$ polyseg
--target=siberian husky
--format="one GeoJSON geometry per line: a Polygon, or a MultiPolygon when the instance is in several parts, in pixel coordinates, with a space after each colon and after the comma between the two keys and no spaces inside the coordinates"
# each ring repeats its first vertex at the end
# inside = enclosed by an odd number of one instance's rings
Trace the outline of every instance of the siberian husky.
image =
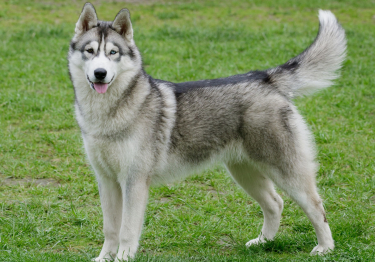
{"type": "Polygon", "coordinates": [[[163,183],[182,178],[211,166],[218,162],[224,163],[233,179],[253,198],[260,204],[264,214],[264,225],[258,237],[249,241],[246,246],[254,245],[273,239],[279,227],[284,202],[274,189],[274,184],[287,193],[304,211],[315,228],[318,244],[310,254],[323,254],[334,249],[334,244],[321,199],[317,192],[315,179],[317,168],[316,156],[312,135],[292,101],[294,97],[308,94],[331,85],[345,57],[346,49],[345,32],[330,11],[319,11],[320,29],[315,41],[303,52],[282,65],[262,71],[253,71],[224,78],[178,83],[154,79],[143,70],[141,54],[135,45],[129,11],[123,8],[112,22],[99,21],[93,5],[86,3],[76,25],[68,55],[70,76],[74,86],[76,118],[81,130],[86,153],[97,178],[103,214],[105,240],[100,255],[93,261],[120,260],[134,257],[138,247],[150,185],[163,183]]]}

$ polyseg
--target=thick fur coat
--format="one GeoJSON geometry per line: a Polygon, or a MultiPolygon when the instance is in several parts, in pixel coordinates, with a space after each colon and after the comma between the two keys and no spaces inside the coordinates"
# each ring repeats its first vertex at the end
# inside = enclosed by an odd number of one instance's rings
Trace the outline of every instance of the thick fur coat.
{"type": "Polygon", "coordinates": [[[303,119],[292,102],[293,97],[308,94],[331,85],[345,57],[346,43],[344,31],[330,11],[319,11],[320,30],[315,40],[304,52],[280,66],[262,71],[255,71],[219,79],[177,83],[154,79],[143,70],[141,55],[135,44],[129,12],[125,8],[119,12],[113,22],[99,21],[93,6],[88,3],[84,7],[77,23],[68,56],[71,79],[74,86],[76,118],[81,129],[85,150],[97,178],[102,203],[105,241],[101,252],[95,261],[104,261],[108,259],[127,259],[134,256],[137,249],[147,202],[149,186],[179,179],[222,161],[236,182],[261,205],[264,215],[264,224],[259,237],[248,242],[247,246],[273,239],[279,227],[283,202],[274,189],[274,183],[287,193],[304,211],[314,226],[319,244],[312,250],[312,254],[322,254],[334,248],[334,243],[321,200],[317,192],[315,180],[317,166],[312,136],[303,119]]]}

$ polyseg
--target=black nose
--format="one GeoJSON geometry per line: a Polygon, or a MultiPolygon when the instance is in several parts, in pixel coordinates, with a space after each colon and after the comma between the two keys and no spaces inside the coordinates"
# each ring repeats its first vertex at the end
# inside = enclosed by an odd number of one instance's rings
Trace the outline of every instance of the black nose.
{"type": "Polygon", "coordinates": [[[103,68],[99,68],[95,70],[94,73],[95,77],[99,80],[103,80],[106,76],[107,75],[107,71],[103,68]]]}

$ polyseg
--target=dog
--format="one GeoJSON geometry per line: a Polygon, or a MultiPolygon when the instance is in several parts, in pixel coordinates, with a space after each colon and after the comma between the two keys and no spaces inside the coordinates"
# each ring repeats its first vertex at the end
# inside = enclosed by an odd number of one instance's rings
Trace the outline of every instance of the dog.
{"type": "Polygon", "coordinates": [[[287,193],[304,211],[315,228],[318,242],[310,254],[323,254],[334,249],[334,243],[321,200],[317,192],[315,178],[318,166],[312,134],[291,100],[297,96],[307,95],[331,85],[345,58],[346,50],[346,39],[344,30],[330,11],[319,11],[320,30],[313,43],[304,51],[284,64],[267,70],[251,72],[217,79],[178,83],[151,78],[143,69],[141,55],[135,44],[129,10],[121,9],[112,22],[99,21],[94,6],[86,2],[76,24],[74,36],[71,41],[68,56],[69,71],[75,94],[75,109],[76,119],[81,130],[85,151],[95,173],[98,184],[103,214],[103,230],[105,238],[101,253],[93,261],[126,260],[134,257],[138,247],[150,186],[184,178],[220,162],[224,163],[235,182],[260,204],[264,214],[264,223],[260,235],[246,243],[247,247],[273,239],[279,227],[284,202],[274,189],[274,184],[287,193]]]}

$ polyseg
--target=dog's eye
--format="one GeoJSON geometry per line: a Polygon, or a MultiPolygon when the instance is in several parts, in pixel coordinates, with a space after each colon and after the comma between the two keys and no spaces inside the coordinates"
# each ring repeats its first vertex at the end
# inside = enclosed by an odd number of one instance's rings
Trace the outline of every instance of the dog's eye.
{"type": "Polygon", "coordinates": [[[114,50],[111,50],[110,53],[110,55],[114,55],[118,53],[114,50]]]}
{"type": "Polygon", "coordinates": [[[91,48],[89,49],[86,50],[86,51],[91,54],[95,53],[93,52],[95,51],[91,48]]]}

